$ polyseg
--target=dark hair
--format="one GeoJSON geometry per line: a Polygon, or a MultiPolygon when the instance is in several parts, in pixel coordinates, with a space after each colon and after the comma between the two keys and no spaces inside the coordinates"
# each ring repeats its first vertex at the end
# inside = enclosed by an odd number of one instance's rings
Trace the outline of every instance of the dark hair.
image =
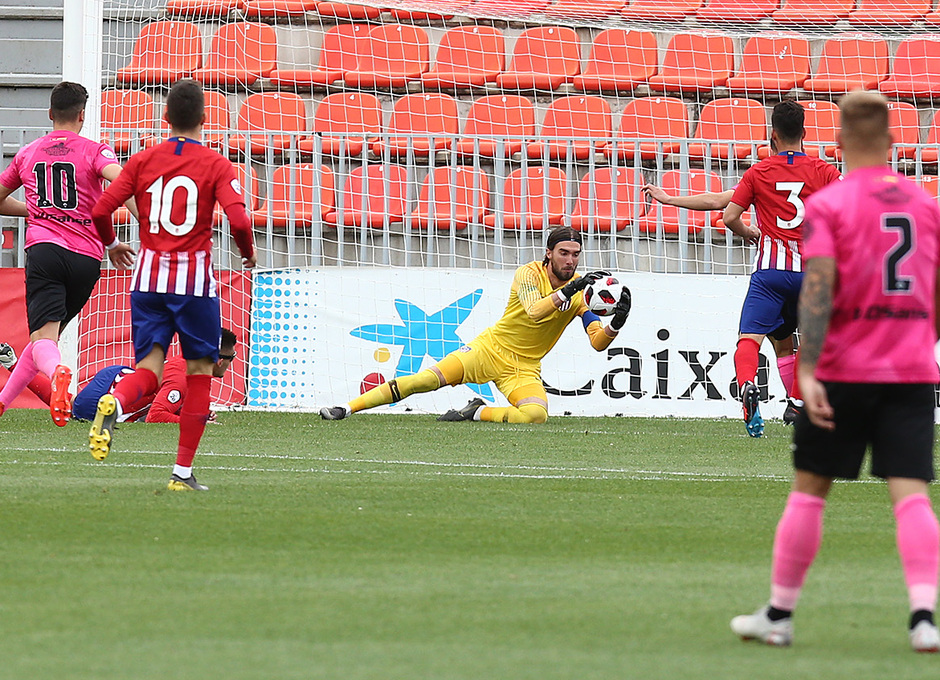
{"type": "Polygon", "coordinates": [[[201,123],[203,118],[205,103],[202,85],[197,81],[190,79],[182,79],[173,84],[167,96],[166,103],[166,118],[172,128],[179,130],[195,130],[201,123]]]}
{"type": "Polygon", "coordinates": [[[78,83],[63,81],[56,85],[53,89],[50,96],[50,109],[52,120],[57,123],[66,123],[73,122],[78,119],[79,115],[85,108],[88,97],[88,93],[85,87],[78,83]]]}
{"type": "Polygon", "coordinates": [[[237,343],[237,337],[234,332],[224,327],[221,332],[220,348],[225,347],[230,347],[234,348],[237,343]]]}
{"type": "Polygon", "coordinates": [[[789,143],[799,142],[803,137],[805,113],[803,106],[794,100],[785,100],[774,106],[771,117],[772,128],[777,134],[781,141],[789,143]]]}
{"type": "MultiPolygon", "coordinates": [[[[566,241],[573,241],[582,244],[582,237],[580,232],[570,227],[558,227],[552,231],[547,240],[546,247],[549,250],[553,250],[560,243],[566,241]]],[[[543,264],[547,264],[548,260],[547,255],[543,260],[543,264]]]]}

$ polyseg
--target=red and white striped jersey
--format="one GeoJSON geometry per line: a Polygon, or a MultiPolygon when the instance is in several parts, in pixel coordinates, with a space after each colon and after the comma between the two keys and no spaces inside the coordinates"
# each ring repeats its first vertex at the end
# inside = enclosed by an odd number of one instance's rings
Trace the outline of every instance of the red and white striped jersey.
{"type": "Polygon", "coordinates": [[[192,251],[167,252],[142,248],[139,252],[130,290],[144,292],[165,293],[203,297],[217,297],[217,284],[213,269],[210,251],[192,251]]]}

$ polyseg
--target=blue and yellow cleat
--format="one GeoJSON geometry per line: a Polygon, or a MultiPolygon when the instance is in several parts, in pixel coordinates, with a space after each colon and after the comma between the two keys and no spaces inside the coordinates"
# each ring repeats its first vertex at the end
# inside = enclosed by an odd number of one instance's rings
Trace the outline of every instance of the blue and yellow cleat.
{"type": "Polygon", "coordinates": [[[748,381],[743,385],[742,390],[743,415],[748,435],[755,438],[761,437],[764,430],[764,421],[760,414],[759,407],[759,390],[754,383],[748,381]]]}
{"type": "Polygon", "coordinates": [[[112,394],[105,394],[98,400],[96,414],[89,433],[89,446],[92,457],[99,461],[105,460],[109,454],[113,436],[114,426],[118,416],[117,402],[112,394]]]}

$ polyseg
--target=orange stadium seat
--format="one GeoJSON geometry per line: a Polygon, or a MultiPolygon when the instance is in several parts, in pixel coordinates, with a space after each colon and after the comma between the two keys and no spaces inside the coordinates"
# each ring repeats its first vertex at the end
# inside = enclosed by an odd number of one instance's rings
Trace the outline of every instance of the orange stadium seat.
{"type": "Polygon", "coordinates": [[[171,84],[180,78],[189,77],[195,69],[199,67],[202,59],[202,37],[199,29],[194,23],[176,21],[160,21],[147,24],[143,27],[134,45],[129,65],[118,70],[116,76],[119,83],[137,85],[171,84]]]}
{"type": "Polygon", "coordinates": [[[662,21],[679,22],[692,15],[702,7],[703,0],[635,0],[622,10],[621,16],[628,21],[662,21]]]}
{"type": "Polygon", "coordinates": [[[236,125],[237,132],[229,137],[229,151],[246,152],[255,155],[264,154],[268,148],[275,153],[281,153],[290,148],[292,144],[291,132],[296,140],[307,130],[305,105],[302,99],[296,94],[284,92],[268,92],[249,95],[241,106],[236,125]]]}
{"type": "Polygon", "coordinates": [[[566,19],[605,19],[616,16],[622,11],[628,0],[558,0],[553,4],[548,6],[545,10],[545,14],[551,17],[566,19]]]}
{"type": "Polygon", "coordinates": [[[363,52],[370,28],[367,24],[351,23],[336,25],[324,34],[322,46],[320,51],[318,68],[314,70],[288,69],[276,69],[270,73],[271,82],[280,87],[309,87],[330,85],[342,80],[346,72],[353,70],[357,67],[360,54],[363,52]]]}
{"type": "Polygon", "coordinates": [[[391,7],[390,12],[394,20],[403,22],[414,21],[445,21],[453,18],[454,14],[460,13],[471,5],[473,0],[440,0],[436,2],[432,0],[417,0],[407,2],[408,8],[391,7]]]}
{"type": "Polygon", "coordinates": [[[678,33],[672,36],[667,47],[660,73],[651,77],[649,81],[650,88],[655,91],[698,93],[710,91],[716,87],[725,85],[734,68],[735,53],[732,39],[729,35],[709,32],[707,33],[678,33]]]}
{"type": "Polygon", "coordinates": [[[803,88],[808,91],[830,94],[845,93],[855,89],[876,89],[879,83],[886,78],[888,69],[888,47],[885,39],[873,34],[841,34],[826,41],[814,76],[804,82],[803,88]]]}
{"type": "Polygon", "coordinates": [[[387,165],[374,164],[358,167],[350,173],[337,200],[336,207],[325,216],[326,223],[335,225],[339,224],[382,228],[388,224],[402,222],[407,206],[407,169],[401,165],[391,164],[387,165]]]}
{"type": "Polygon", "coordinates": [[[645,208],[645,199],[640,189],[645,183],[642,172],[639,168],[615,168],[605,167],[588,174],[580,181],[578,196],[571,218],[571,226],[580,231],[606,232],[625,229],[645,208]]]}
{"type": "Polygon", "coordinates": [[[688,153],[692,157],[735,158],[742,159],[748,157],[756,146],[746,142],[755,142],[758,146],[767,140],[767,115],[764,107],[760,102],[745,98],[722,98],[711,101],[702,108],[693,140],[718,140],[719,143],[708,145],[699,141],[690,144],[688,153]]]}
{"type": "Polygon", "coordinates": [[[254,84],[259,78],[267,77],[276,67],[277,59],[277,43],[274,28],[266,24],[251,22],[237,22],[222,25],[213,35],[209,51],[202,68],[196,69],[193,74],[194,78],[207,85],[226,86],[238,85],[244,87],[254,84]]]}
{"type": "Polygon", "coordinates": [[[927,130],[926,145],[922,151],[922,160],[926,163],[937,163],[940,158],[940,109],[932,117],[931,122],[927,130]]]}
{"type": "Polygon", "coordinates": [[[316,211],[320,213],[319,217],[323,218],[333,210],[335,202],[334,175],[330,167],[304,163],[293,165],[282,165],[277,167],[271,175],[269,198],[267,202],[251,212],[252,222],[255,227],[264,227],[270,224],[273,229],[282,230],[287,229],[293,220],[294,225],[300,227],[308,227],[314,222],[316,211]]]}
{"type": "Polygon", "coordinates": [[[772,15],[779,8],[779,0],[709,0],[707,5],[694,14],[699,21],[712,22],[755,23],[772,15]]]}
{"type": "Polygon", "coordinates": [[[498,28],[484,25],[472,25],[455,27],[447,31],[441,38],[437,49],[436,62],[433,68],[421,76],[422,85],[426,88],[460,90],[483,86],[487,83],[494,82],[505,66],[505,53],[504,36],[498,28]]]}
{"type": "Polygon", "coordinates": [[[350,4],[339,2],[316,2],[315,11],[322,16],[327,16],[340,19],[357,20],[373,20],[379,18],[382,11],[380,8],[367,5],[350,4]]]}
{"type": "MultiPolygon", "coordinates": [[[[915,105],[907,102],[900,102],[888,101],[889,115],[889,125],[893,140],[892,153],[902,159],[915,159],[917,150],[916,145],[920,144],[920,115],[915,105]]],[[[826,153],[839,162],[842,158],[841,150],[835,145],[826,147],[826,153]]]]}
{"type": "Polygon", "coordinates": [[[168,0],[166,7],[167,15],[185,17],[191,19],[205,19],[226,17],[234,11],[241,11],[244,7],[244,0],[168,0]]]}
{"type": "Polygon", "coordinates": [[[564,83],[570,82],[580,71],[580,40],[574,29],[568,27],[548,26],[541,26],[524,30],[516,40],[509,68],[497,77],[496,82],[500,88],[518,90],[554,90],[564,83]]]}
{"type": "Polygon", "coordinates": [[[433,168],[423,182],[419,194],[417,207],[411,214],[412,219],[417,226],[423,228],[433,227],[442,230],[456,229],[462,230],[472,223],[480,223],[489,209],[489,181],[485,172],[475,169],[461,166],[433,168]]]}
{"type": "Polygon", "coordinates": [[[154,102],[150,94],[137,90],[112,90],[101,91],[100,125],[102,130],[101,141],[109,143],[117,153],[127,153],[152,145],[156,139],[154,132],[156,125],[154,113],[154,102]],[[135,145],[135,141],[139,141],[140,147],[135,145]]]}
{"type": "Polygon", "coordinates": [[[608,156],[615,156],[629,162],[639,153],[640,160],[654,160],[659,153],[666,154],[676,153],[681,149],[678,140],[687,140],[689,133],[689,118],[687,106],[681,99],[660,96],[654,97],[637,98],[628,102],[621,113],[620,124],[616,141],[607,146],[606,152],[608,156]],[[630,140],[649,140],[638,143],[630,140]]]}
{"type": "Polygon", "coordinates": [[[298,16],[315,10],[317,4],[316,0],[245,0],[245,5],[243,11],[244,15],[249,18],[257,18],[262,17],[269,18],[298,16]]]}
{"type": "Polygon", "coordinates": [[[473,0],[472,11],[475,16],[484,16],[502,18],[511,16],[518,17],[526,17],[536,14],[542,14],[546,9],[550,0],[513,0],[509,3],[498,0],[473,0]]]}
{"type": "Polygon", "coordinates": [[[881,27],[890,27],[909,26],[923,19],[932,8],[933,0],[859,0],[858,8],[849,14],[849,20],[851,24],[874,25],[881,27]]]}
{"type": "MultiPolygon", "coordinates": [[[[365,146],[370,146],[383,129],[383,117],[381,104],[377,97],[369,93],[341,92],[329,95],[322,100],[315,111],[311,132],[320,136],[320,148],[322,153],[331,155],[359,156],[365,146]]],[[[316,137],[308,137],[300,140],[299,147],[303,153],[312,153],[316,152],[316,137]]]]}
{"type": "Polygon", "coordinates": [[[748,39],[743,51],[741,63],[735,76],[728,79],[727,86],[733,92],[748,94],[763,94],[768,93],[781,94],[802,86],[809,76],[811,66],[809,44],[808,40],[796,34],[782,34],[776,33],[755,35],[748,39]]]}
{"type": "MultiPolygon", "coordinates": [[[[245,162],[237,162],[233,164],[235,169],[237,178],[242,188],[245,199],[246,208],[249,214],[258,208],[260,200],[259,183],[257,173],[249,163],[247,168],[245,162]]],[[[224,211],[217,203],[214,210],[214,222],[215,226],[221,225],[224,211]]]]}
{"type": "Polygon", "coordinates": [[[930,99],[940,94],[940,35],[913,36],[902,40],[895,55],[891,75],[878,86],[881,92],[889,96],[930,99]]]}
{"type": "Polygon", "coordinates": [[[517,95],[488,95],[474,101],[467,115],[462,138],[457,141],[455,148],[459,154],[466,157],[481,156],[487,157],[510,156],[521,151],[528,139],[535,137],[536,115],[533,102],[528,98],[517,95]]]}
{"type": "Polygon", "coordinates": [[[775,22],[783,24],[790,24],[824,26],[831,26],[841,20],[847,19],[855,4],[855,0],[783,0],[783,7],[772,14],[772,18],[775,22]]]}
{"type": "MultiPolygon", "coordinates": [[[[639,220],[639,230],[644,233],[656,234],[661,223],[662,233],[675,235],[683,233],[682,213],[685,212],[685,223],[689,234],[699,233],[713,218],[708,212],[683,209],[654,202],[646,213],[639,220]]],[[[659,185],[670,195],[688,195],[709,192],[719,193],[723,191],[721,179],[717,175],[703,170],[693,169],[685,173],[680,170],[671,170],[664,173],[659,185]]]]}
{"type": "Polygon", "coordinates": [[[937,199],[940,194],[940,177],[929,175],[922,175],[916,179],[919,185],[933,198],[937,199]]]}
{"type": "Polygon", "coordinates": [[[638,86],[644,84],[655,74],[658,67],[658,56],[656,38],[652,32],[620,29],[607,29],[597,34],[593,41],[586,68],[581,74],[574,77],[573,84],[576,90],[616,94],[632,92],[638,86]]]}
{"type": "Polygon", "coordinates": [[[400,98],[395,102],[388,125],[385,130],[388,136],[377,141],[371,147],[376,155],[384,157],[386,152],[391,156],[407,156],[409,149],[414,156],[427,156],[438,151],[450,149],[454,138],[459,134],[459,122],[457,101],[449,95],[440,93],[413,93],[400,98]]]}
{"type": "Polygon", "coordinates": [[[405,87],[408,82],[418,80],[429,68],[429,39],[427,34],[421,27],[402,24],[381,24],[371,29],[367,38],[355,70],[346,73],[344,79],[346,86],[353,88],[384,89],[405,87]]]}
{"type": "Polygon", "coordinates": [[[527,145],[526,154],[531,158],[565,159],[569,157],[580,160],[586,160],[596,153],[602,152],[609,143],[612,135],[612,118],[610,106],[604,98],[594,96],[574,95],[556,99],[548,106],[539,134],[540,139],[527,145]]]}
{"type": "Polygon", "coordinates": [[[519,168],[511,172],[506,179],[502,192],[503,198],[503,213],[484,216],[484,224],[490,228],[523,229],[542,229],[562,224],[566,209],[566,199],[567,177],[564,171],[555,167],[530,166],[519,168]]]}

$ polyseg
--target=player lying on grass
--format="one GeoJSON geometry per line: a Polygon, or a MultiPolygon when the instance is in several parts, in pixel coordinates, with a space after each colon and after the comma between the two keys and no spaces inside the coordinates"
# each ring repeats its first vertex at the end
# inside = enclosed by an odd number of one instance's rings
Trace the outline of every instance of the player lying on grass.
{"type": "Polygon", "coordinates": [[[583,300],[583,289],[609,272],[597,271],[579,277],[575,273],[581,253],[582,239],[580,233],[569,227],[561,227],[550,233],[544,260],[530,262],[516,270],[506,309],[502,318],[472,341],[446,356],[437,364],[414,375],[396,378],[373,389],[345,404],[320,409],[321,417],[328,420],[339,420],[359,411],[399,401],[413,394],[428,392],[450,385],[494,382],[510,403],[510,407],[487,407],[482,399],[476,398],[459,410],[451,410],[440,417],[440,421],[465,421],[474,420],[517,423],[544,423],[548,416],[548,403],[540,372],[542,359],[552,348],[575,317],[580,317],[593,349],[604,352],[625,324],[631,308],[630,290],[625,287],[609,324],[604,326],[599,317],[588,309],[583,300]]]}
{"type": "MultiPolygon", "coordinates": [[[[868,446],[872,453],[871,473],[886,480],[895,519],[896,543],[908,592],[910,645],[917,652],[940,652],[940,635],[933,619],[937,599],[940,533],[927,488],[934,477],[934,386],[940,377],[933,351],[938,337],[938,280],[940,276],[940,210],[935,200],[916,184],[887,165],[892,144],[887,100],[878,93],[855,91],[840,100],[841,119],[838,140],[848,170],[844,182],[831,184],[806,201],[805,277],[799,299],[799,317],[803,340],[798,373],[806,408],[793,427],[794,481],[774,537],[769,604],[753,614],[733,618],[730,628],[741,637],[780,646],[792,644],[792,617],[808,572],[821,546],[826,500],[835,478],[858,479],[868,446]]],[[[865,546],[860,545],[850,567],[863,571],[865,546]]],[[[855,523],[872,523],[871,517],[859,516],[855,523]]]]}
{"type": "MultiPolygon", "coordinates": [[[[136,402],[127,407],[115,422],[179,423],[181,410],[187,392],[186,373],[186,360],[181,356],[176,356],[166,361],[163,379],[158,391],[145,394],[136,402]]],[[[99,399],[106,394],[113,394],[119,382],[135,372],[132,367],[121,365],[112,365],[101,369],[75,397],[72,404],[72,416],[80,420],[90,421],[94,419],[99,399]]],[[[236,336],[232,331],[223,327],[218,362],[213,366],[212,377],[222,379],[235,358],[236,336]]],[[[44,375],[38,375],[27,387],[43,401],[49,403],[51,392],[51,383],[44,375]]],[[[0,342],[0,365],[11,372],[16,362],[15,352],[9,344],[0,342]]],[[[216,422],[216,412],[210,411],[208,422],[216,422]]]]}
{"type": "Polygon", "coordinates": [[[774,154],[748,169],[733,190],[682,197],[670,197],[658,187],[647,185],[644,190],[655,199],[665,203],[698,210],[724,209],[723,220],[729,230],[748,241],[757,242],[758,250],[741,313],[734,363],[746,430],[751,437],[761,437],[764,425],[759,409],[759,391],[755,384],[759,363],[759,349],[765,337],[770,337],[774,346],[781,378],[790,400],[784,421],[793,422],[798,408],[798,393],[793,380],[795,361],[793,335],[796,329],[796,309],[802,278],[801,242],[805,200],[816,191],[838,179],[841,174],[835,167],[817,158],[809,157],[803,150],[805,111],[797,101],[787,100],[776,105],[772,111],[770,147],[774,154]],[[752,204],[757,212],[757,226],[745,224],[741,217],[752,204]]]}

